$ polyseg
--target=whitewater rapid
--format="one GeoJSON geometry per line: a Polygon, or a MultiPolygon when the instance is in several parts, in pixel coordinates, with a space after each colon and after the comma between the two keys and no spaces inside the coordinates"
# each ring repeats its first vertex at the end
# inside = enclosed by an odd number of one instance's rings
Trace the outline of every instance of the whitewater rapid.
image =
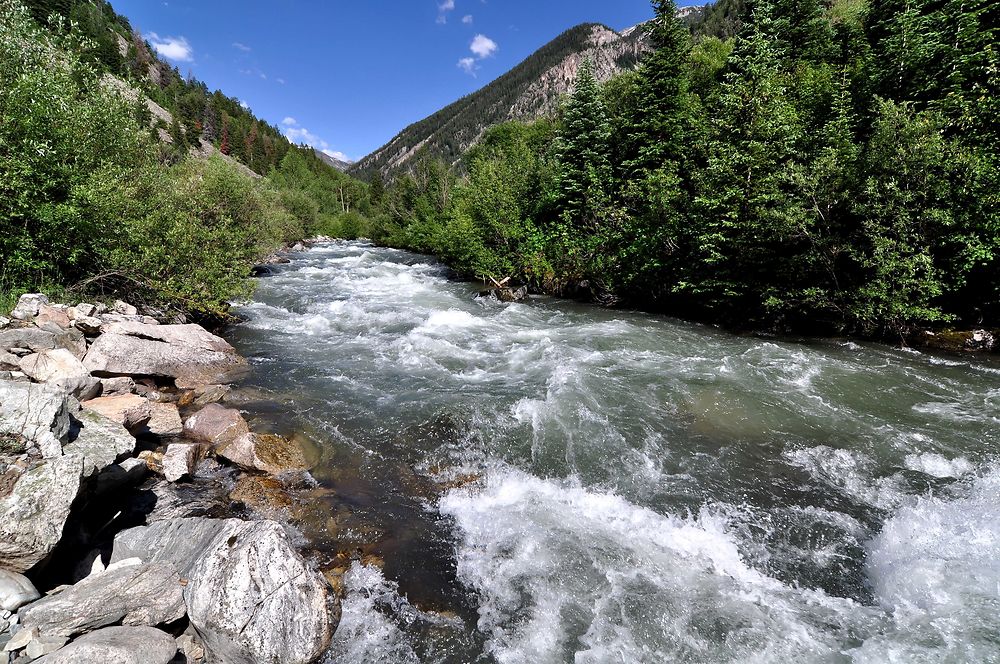
{"type": "Polygon", "coordinates": [[[338,243],[311,249],[263,280],[232,341],[256,366],[251,383],[294,408],[294,427],[309,429],[322,454],[315,478],[331,495],[302,530],[318,547],[332,552],[357,546],[382,558],[384,566],[354,561],[344,579],[343,615],[330,662],[785,662],[1000,662],[1000,468],[997,464],[1000,367],[980,358],[940,358],[884,346],[832,341],[797,342],[737,336],[660,317],[594,308],[545,297],[508,305],[476,297],[478,285],[449,280],[447,270],[427,257],[356,243],[338,243]]]}

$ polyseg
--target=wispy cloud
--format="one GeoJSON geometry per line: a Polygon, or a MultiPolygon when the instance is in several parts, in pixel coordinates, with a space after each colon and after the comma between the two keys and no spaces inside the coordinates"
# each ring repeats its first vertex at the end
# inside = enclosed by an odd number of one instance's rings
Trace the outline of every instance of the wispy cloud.
{"type": "Polygon", "coordinates": [[[455,9],[455,0],[442,0],[438,5],[438,15],[436,21],[439,24],[443,24],[447,23],[448,14],[455,9]]]}
{"type": "Polygon", "coordinates": [[[343,162],[353,163],[352,159],[342,152],[338,151],[334,151],[329,149],[323,149],[322,152],[328,156],[343,162]]]}
{"type": "Polygon", "coordinates": [[[185,37],[161,37],[155,33],[151,32],[146,36],[156,52],[169,60],[181,62],[189,62],[193,61],[194,51],[185,37]]]}
{"type": "Polygon", "coordinates": [[[331,145],[326,141],[306,128],[299,125],[298,121],[292,117],[285,117],[282,122],[285,127],[284,133],[287,138],[294,143],[307,145],[337,159],[344,161],[352,161],[347,155],[339,151],[333,150],[331,145]]]}
{"type": "Polygon", "coordinates": [[[461,20],[463,24],[470,25],[472,24],[474,19],[472,15],[464,15],[461,20]]]}
{"type": "Polygon", "coordinates": [[[281,124],[289,127],[293,127],[298,125],[298,121],[294,117],[288,116],[283,119],[281,124]]]}
{"type": "Polygon", "coordinates": [[[477,34],[470,45],[470,49],[477,58],[482,59],[492,56],[500,48],[496,42],[482,34],[477,34]]]}
{"type": "Polygon", "coordinates": [[[457,66],[466,73],[475,77],[475,73],[478,68],[475,58],[471,57],[464,57],[459,60],[457,66]]]}
{"type": "Polygon", "coordinates": [[[252,51],[252,48],[240,42],[235,42],[231,45],[235,48],[243,52],[248,52],[252,51]]]}

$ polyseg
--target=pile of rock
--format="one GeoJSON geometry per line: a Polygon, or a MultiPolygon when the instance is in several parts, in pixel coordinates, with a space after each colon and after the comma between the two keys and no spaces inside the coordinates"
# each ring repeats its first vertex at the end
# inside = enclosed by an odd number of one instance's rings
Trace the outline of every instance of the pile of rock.
{"type": "Polygon", "coordinates": [[[111,499],[112,492],[145,481],[158,496],[168,484],[194,478],[202,465],[222,463],[261,479],[307,468],[303,452],[283,438],[253,433],[239,411],[220,406],[232,383],[247,372],[247,363],[227,342],[196,325],[164,325],[125,303],[68,306],[52,304],[42,295],[25,295],[8,318],[0,318],[0,663],[39,661],[47,664],[75,662],[313,662],[324,654],[336,626],[337,602],[323,576],[298,552],[284,526],[275,521],[208,518],[170,510],[167,499],[140,525],[111,533],[107,550],[78,550],[67,574],[51,569],[57,557],[66,566],[65,551],[75,549],[70,526],[84,509],[111,499]],[[73,584],[48,587],[58,577],[72,577],[73,584]]]}

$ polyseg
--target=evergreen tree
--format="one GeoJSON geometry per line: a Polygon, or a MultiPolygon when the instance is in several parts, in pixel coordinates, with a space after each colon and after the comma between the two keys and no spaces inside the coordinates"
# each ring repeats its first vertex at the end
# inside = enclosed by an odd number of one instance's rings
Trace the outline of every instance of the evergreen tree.
{"type": "Polygon", "coordinates": [[[609,145],[610,130],[598,83],[594,77],[592,63],[586,59],[580,67],[574,92],[566,104],[563,115],[563,126],[557,143],[558,177],[558,199],[561,216],[571,226],[596,229],[607,204],[607,190],[610,178],[609,145]]]}

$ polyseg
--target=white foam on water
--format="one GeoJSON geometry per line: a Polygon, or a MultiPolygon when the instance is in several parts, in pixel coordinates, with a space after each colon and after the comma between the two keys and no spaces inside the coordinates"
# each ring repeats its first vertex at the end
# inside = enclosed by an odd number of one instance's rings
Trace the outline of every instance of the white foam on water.
{"type": "Polygon", "coordinates": [[[938,453],[909,454],[904,460],[905,467],[911,470],[918,471],[937,478],[958,478],[975,470],[973,464],[963,457],[959,457],[950,460],[938,453]]]}
{"type": "Polygon", "coordinates": [[[867,572],[879,602],[892,618],[893,628],[884,634],[870,637],[853,655],[855,662],[1000,662],[1000,471],[994,469],[977,479],[965,495],[955,499],[923,497],[904,507],[886,521],[881,532],[867,547],[867,572]]]}
{"type": "Polygon", "coordinates": [[[787,462],[806,471],[816,480],[826,485],[840,490],[852,499],[879,509],[889,510],[899,505],[907,495],[903,483],[903,479],[897,475],[881,477],[877,476],[874,460],[862,452],[826,446],[819,446],[812,448],[801,448],[786,450],[783,456],[787,462]]]}
{"type": "Polygon", "coordinates": [[[727,531],[725,519],[707,510],[688,518],[665,516],[611,494],[589,491],[569,481],[544,480],[510,468],[493,468],[484,488],[452,490],[440,501],[441,512],[455,519],[460,536],[457,554],[459,578],[477,592],[480,602],[480,629],[488,635],[490,652],[503,664],[562,662],[835,662],[840,651],[851,645],[851,635],[870,621],[869,611],[850,600],[827,597],[823,592],[792,589],[746,565],[739,554],[736,538],[727,531]]]}

